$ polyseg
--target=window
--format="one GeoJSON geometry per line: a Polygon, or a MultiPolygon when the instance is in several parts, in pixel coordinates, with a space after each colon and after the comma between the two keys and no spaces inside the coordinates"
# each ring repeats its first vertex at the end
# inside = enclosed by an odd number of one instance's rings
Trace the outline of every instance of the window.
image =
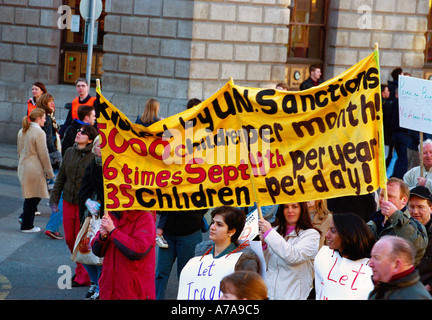
{"type": "MultiPolygon", "coordinates": [[[[63,29],[61,48],[61,71],[62,73],[61,78],[63,83],[74,83],[77,78],[86,76],[87,56],[87,30],[86,23],[80,14],[79,8],[81,0],[67,0],[62,3],[71,7],[72,17],[72,29],[63,29]]],[[[100,78],[102,71],[103,46],[104,26],[104,19],[106,15],[105,10],[105,0],[102,0],[102,13],[95,23],[95,27],[91,75],[92,83],[96,78],[100,78]]]]}
{"type": "Polygon", "coordinates": [[[311,59],[324,61],[324,55],[326,32],[326,27],[328,14],[329,0],[292,0],[290,7],[290,22],[289,27],[288,60],[292,60],[297,59],[302,60],[311,59]]]}

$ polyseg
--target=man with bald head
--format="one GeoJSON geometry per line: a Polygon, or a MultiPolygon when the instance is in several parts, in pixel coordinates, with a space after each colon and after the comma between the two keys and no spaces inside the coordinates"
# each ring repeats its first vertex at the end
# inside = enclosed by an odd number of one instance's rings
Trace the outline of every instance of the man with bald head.
{"type": "Polygon", "coordinates": [[[396,236],[384,236],[377,241],[372,249],[369,265],[373,271],[372,279],[374,283],[374,289],[369,295],[369,300],[391,300],[414,299],[431,300],[432,298],[426,288],[420,281],[419,271],[414,268],[415,254],[415,248],[411,242],[403,238],[396,236]]]}

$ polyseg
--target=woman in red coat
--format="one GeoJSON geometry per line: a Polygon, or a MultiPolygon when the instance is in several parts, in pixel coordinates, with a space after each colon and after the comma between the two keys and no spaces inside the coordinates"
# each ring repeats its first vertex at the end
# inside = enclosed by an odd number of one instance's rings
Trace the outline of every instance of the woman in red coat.
{"type": "Polygon", "coordinates": [[[155,227],[155,217],[153,213],[148,211],[130,210],[131,211],[111,212],[102,218],[100,230],[93,240],[92,248],[95,255],[100,257],[104,257],[101,276],[99,282],[100,288],[99,299],[155,299],[155,240],[156,236],[155,227]]]}

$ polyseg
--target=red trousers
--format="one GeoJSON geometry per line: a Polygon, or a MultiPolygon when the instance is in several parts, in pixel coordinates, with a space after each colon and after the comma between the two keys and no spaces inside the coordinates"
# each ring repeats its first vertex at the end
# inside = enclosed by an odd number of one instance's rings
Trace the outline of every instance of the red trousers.
{"type": "MultiPolygon", "coordinates": [[[[70,203],[64,200],[63,201],[63,222],[64,232],[66,243],[71,253],[73,252],[75,241],[80,229],[79,209],[79,205],[70,203]]],[[[75,281],[82,285],[90,285],[90,278],[87,272],[82,264],[76,262],[77,266],[75,272],[75,281]]]]}

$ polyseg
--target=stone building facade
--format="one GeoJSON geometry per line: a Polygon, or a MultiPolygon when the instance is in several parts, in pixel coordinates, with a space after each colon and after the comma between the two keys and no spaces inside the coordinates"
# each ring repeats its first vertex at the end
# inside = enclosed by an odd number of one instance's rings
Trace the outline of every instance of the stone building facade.
{"type": "MultiPolygon", "coordinates": [[[[161,115],[166,117],[183,111],[188,98],[205,99],[215,92],[232,77],[236,84],[253,87],[272,87],[279,82],[287,82],[295,91],[297,82],[307,77],[308,60],[287,59],[288,27],[293,8],[298,0],[124,0],[120,1],[104,0],[104,31],[102,51],[102,92],[131,119],[142,113],[145,102],[149,97],[157,97],[161,103],[161,115]],[[293,70],[300,70],[300,79],[293,79],[293,70]]],[[[15,143],[33,81],[43,81],[55,98],[57,119],[63,120],[68,112],[62,107],[76,96],[74,85],[62,82],[63,54],[61,44],[63,37],[57,23],[61,15],[57,9],[67,1],[55,0],[0,0],[0,133],[4,142],[15,143]]],[[[419,78],[427,77],[429,70],[425,59],[426,37],[430,9],[428,0],[316,0],[326,2],[325,49],[321,59],[325,79],[332,78],[370,53],[375,42],[379,43],[382,83],[388,82],[391,70],[399,66],[419,78]]]]}
{"type": "Polygon", "coordinates": [[[424,69],[426,40],[425,35],[428,26],[429,0],[406,1],[402,0],[354,0],[348,1],[341,0],[332,2],[329,14],[328,35],[325,65],[325,78],[333,77],[369,54],[374,47],[374,43],[379,43],[381,82],[385,83],[391,79],[390,74],[394,68],[401,67],[406,72],[410,72],[412,76],[423,78],[428,69],[424,69]]]}

